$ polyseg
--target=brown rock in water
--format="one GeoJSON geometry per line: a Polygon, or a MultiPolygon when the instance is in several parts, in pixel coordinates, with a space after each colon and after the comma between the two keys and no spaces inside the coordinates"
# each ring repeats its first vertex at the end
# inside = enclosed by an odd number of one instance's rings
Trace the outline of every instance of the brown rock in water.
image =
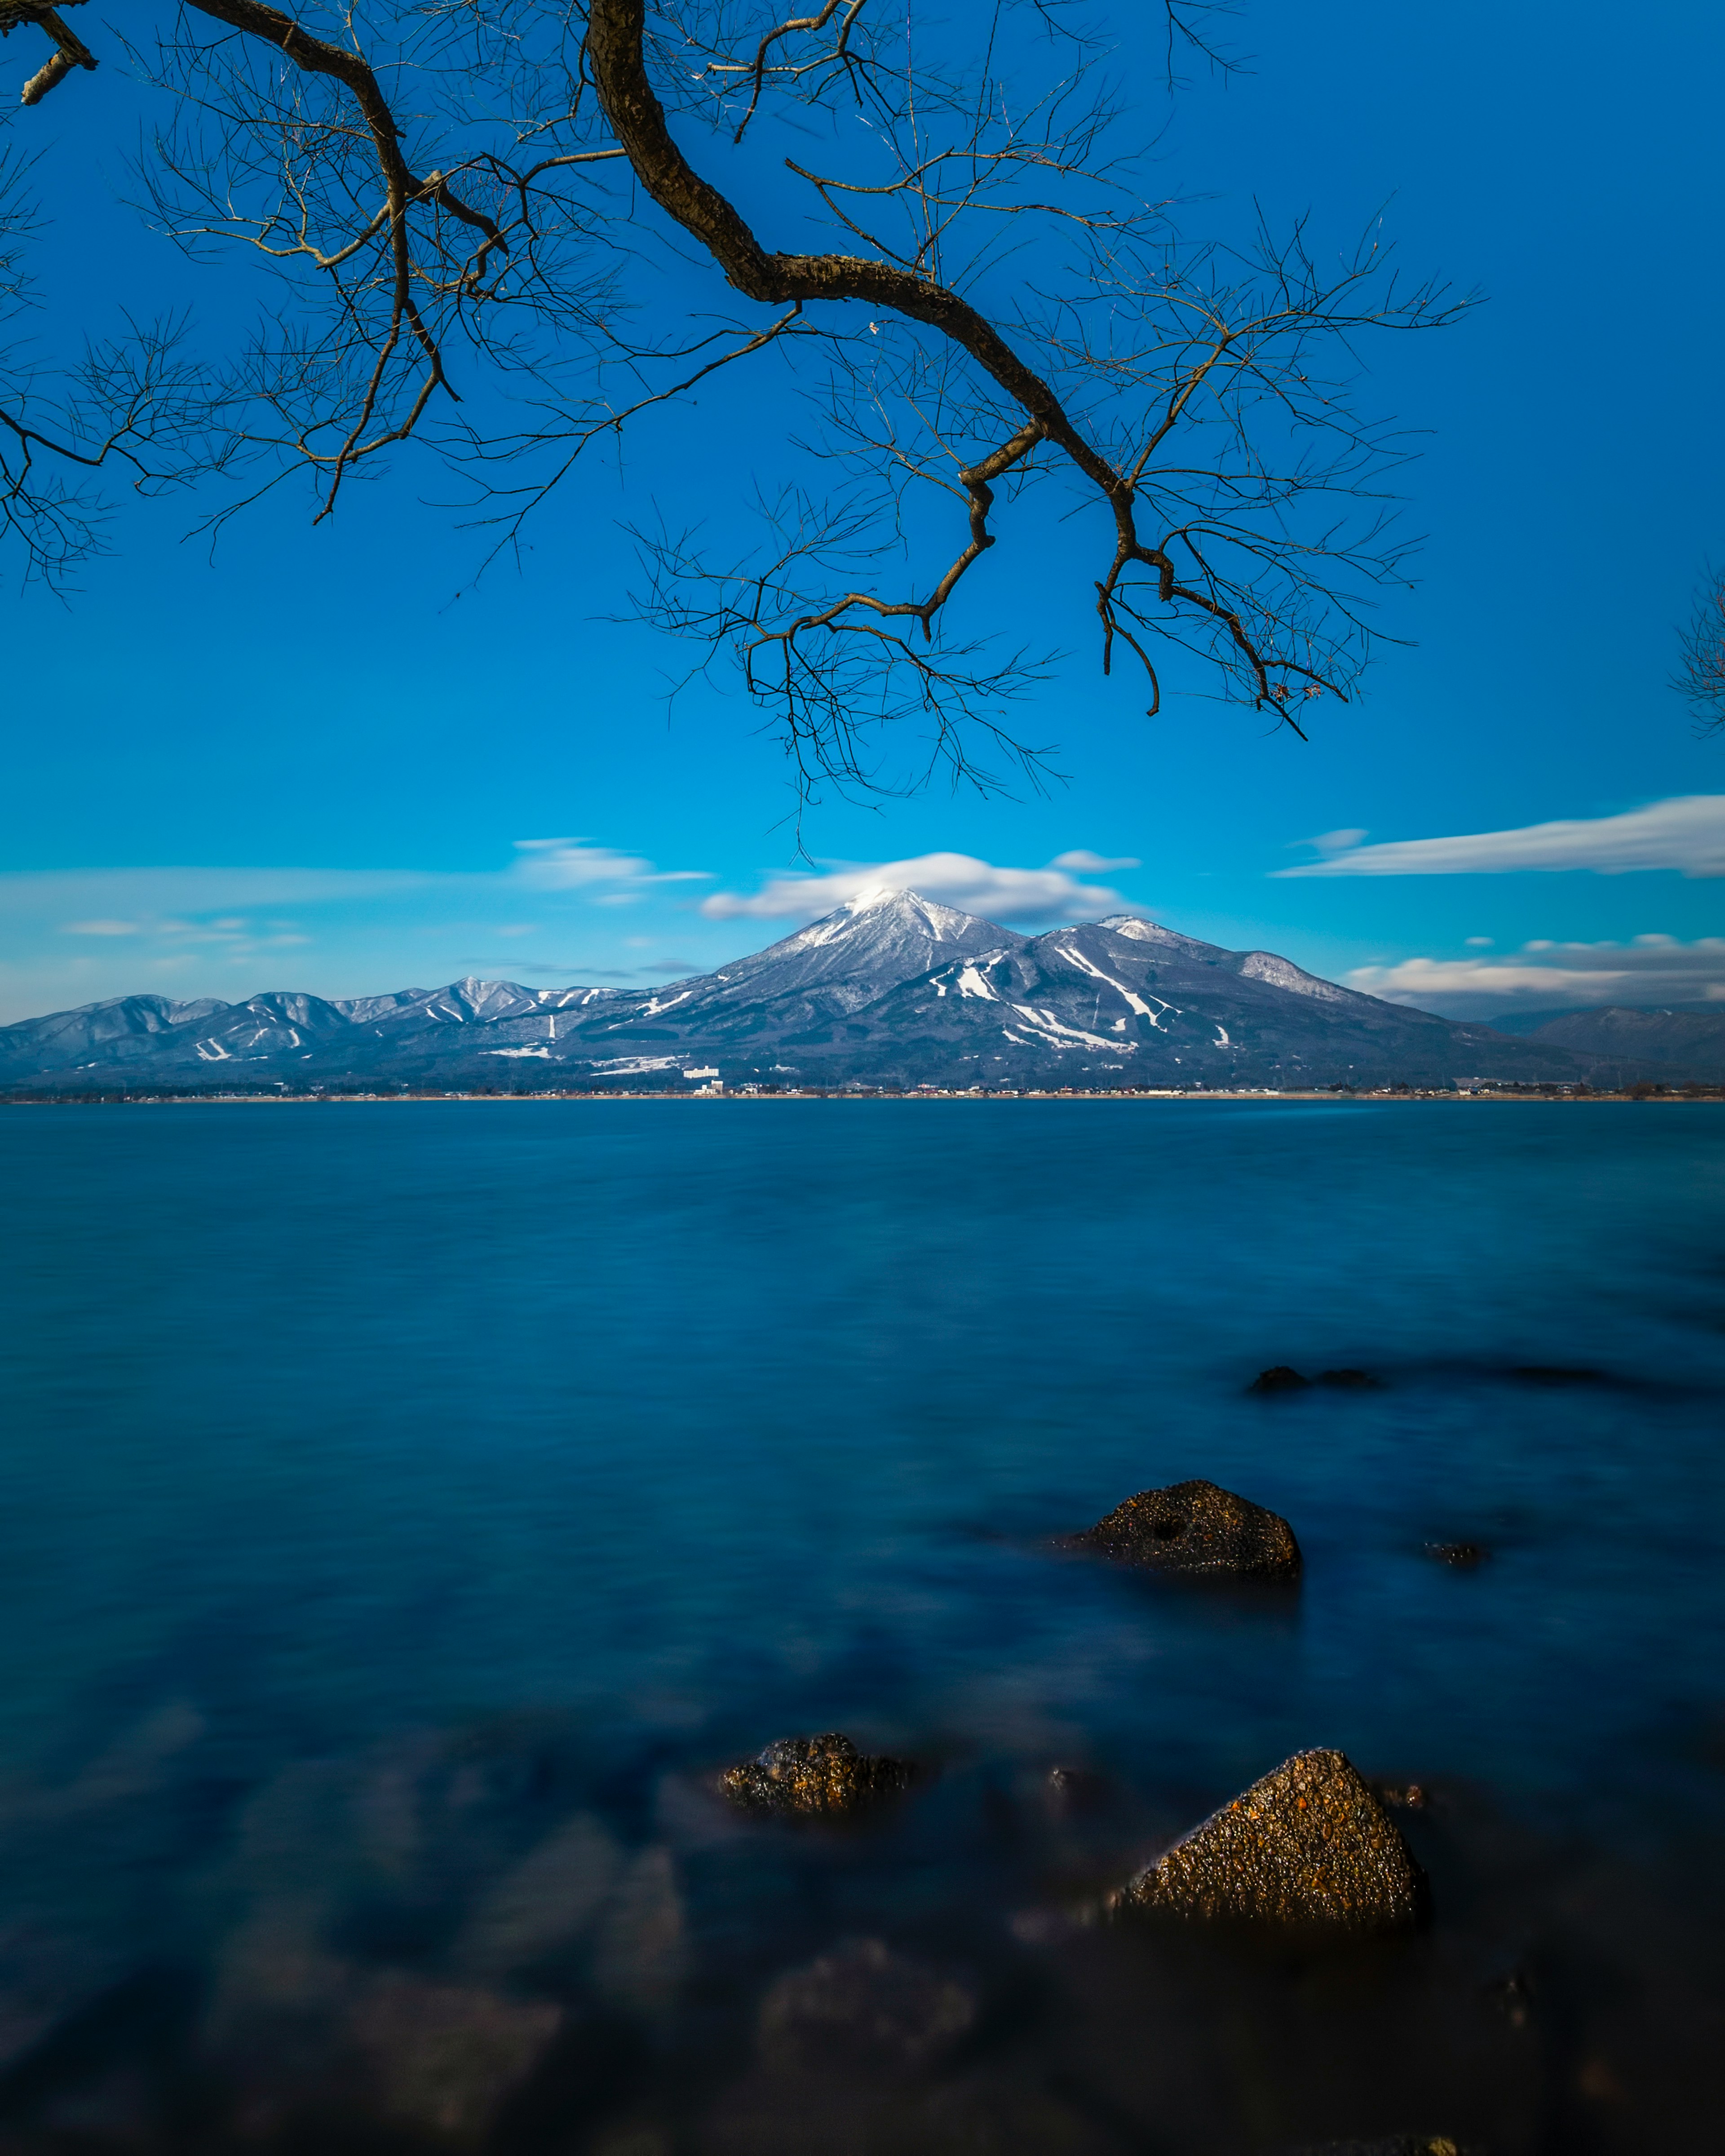
{"type": "Polygon", "coordinates": [[[1245,1921],[1308,1931],[1364,1934],[1412,1927],[1420,1914],[1423,1879],[1394,1825],[1351,1763],[1339,1752],[1319,1749],[1297,1753],[1189,1833],[1159,1860],[1109,1897],[1111,1914],[1160,1909],[1186,1917],[1245,1921]]]}
{"type": "Polygon", "coordinates": [[[1298,1577],[1303,1560],[1292,1529],[1283,1518],[1206,1481],[1195,1480],[1140,1493],[1128,1499],[1092,1527],[1070,1538],[1070,1547],[1091,1549],[1113,1560],[1171,1571],[1289,1579],[1298,1577]]]}
{"type": "Polygon", "coordinates": [[[720,1778],[720,1789],[732,1802],[747,1809],[810,1818],[838,1818],[907,1788],[914,1773],[908,1763],[888,1757],[864,1755],[844,1734],[831,1732],[818,1736],[781,1739],[768,1746],[755,1759],[729,1768],[720,1778]]]}

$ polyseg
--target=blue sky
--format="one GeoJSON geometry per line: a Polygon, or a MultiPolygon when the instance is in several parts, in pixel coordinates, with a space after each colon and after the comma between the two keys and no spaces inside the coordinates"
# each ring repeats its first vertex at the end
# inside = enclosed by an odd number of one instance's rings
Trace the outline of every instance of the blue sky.
{"type": "MultiPolygon", "coordinates": [[[[1210,199],[1187,220],[1238,223],[1254,203],[1344,245],[1380,205],[1407,264],[1483,288],[1488,302],[1453,331],[1377,346],[1368,401],[1430,431],[1406,480],[1421,583],[1385,609],[1393,632],[1358,704],[1319,706],[1308,744],[1219,703],[1181,697],[1147,721],[1135,684],[1099,678],[1080,595],[1056,632],[1075,654],[1019,718],[1068,778],[1042,794],[989,803],[941,790],[870,807],[829,801],[804,817],[798,860],[782,757],[751,709],[703,689],[665,704],[665,654],[622,613],[629,569],[617,523],[662,501],[720,523],[738,508],[752,473],[688,456],[690,421],[673,416],[557,500],[522,562],[470,588],[475,539],[427,501],[439,482],[408,465],[314,531],[298,502],[274,502],[231,528],[212,562],[185,500],[126,510],[68,605],[37,589],[9,592],[6,802],[0,872],[0,1021],[133,989],[237,997],[270,987],[361,993],[476,973],[550,982],[661,978],[759,946],[886,865],[936,894],[1026,927],[1127,905],[1199,937],[1281,950],[1317,971],[1450,1011],[1725,994],[1725,739],[1699,740],[1670,681],[1676,627],[1707,558],[1725,559],[1722,164],[1717,133],[1725,17],[1678,0],[1635,19],[1596,4],[1403,9],[1319,1],[1249,7],[1237,28],[1254,71],[1189,90],[1163,144],[1169,185],[1210,199]],[[1435,850],[1409,844],[1549,826],[1559,832],[1435,850]]],[[[112,205],[137,108],[118,57],[31,115],[55,192],[51,245],[94,240],[77,276],[105,305],[221,304],[208,283],[112,205]],[[93,128],[111,148],[80,177],[93,128]]],[[[1042,594],[1059,532],[988,557],[993,605],[1042,594]]]]}

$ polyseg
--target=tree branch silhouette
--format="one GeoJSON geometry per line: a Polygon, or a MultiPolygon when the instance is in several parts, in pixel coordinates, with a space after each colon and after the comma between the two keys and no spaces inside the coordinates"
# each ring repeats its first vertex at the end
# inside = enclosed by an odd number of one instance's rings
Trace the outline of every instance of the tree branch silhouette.
{"type": "MultiPolygon", "coordinates": [[[[1439,286],[1399,282],[1373,224],[1356,249],[1323,264],[1303,227],[1233,243],[1188,239],[1168,203],[1147,196],[1098,17],[1043,0],[973,0],[954,33],[870,0],[825,0],[794,16],[746,0],[454,0],[282,11],[259,0],[190,0],[126,51],[163,116],[142,172],[146,214],[195,258],[252,265],[277,288],[247,339],[195,364],[160,330],[122,335],[81,388],[0,369],[0,444],[10,440],[11,526],[34,572],[55,581],[99,544],[100,506],[69,511],[42,473],[129,467],[140,484],[220,483],[209,529],[296,475],[310,480],[314,521],[336,514],[346,485],[410,452],[444,461],[495,556],[562,495],[592,452],[750,369],[783,388],[711,441],[758,537],[639,530],[638,613],[755,700],[783,739],[798,788],[886,786],[879,744],[914,736],[916,767],[993,787],[1042,760],[1004,715],[1055,661],[1007,629],[989,560],[1009,529],[1058,547],[1045,583],[1093,609],[1101,672],[1127,654],[1156,712],[1170,667],[1301,732],[1314,698],[1349,696],[1370,651],[1373,589],[1406,578],[1389,486],[1408,442],[1354,405],[1363,336],[1446,323],[1463,305],[1439,286]],[[831,244],[792,249],[778,237],[791,221],[831,244]],[[692,327],[683,295],[711,290],[692,327]]],[[[25,101],[96,61],[51,8],[0,0],[0,33],[33,26],[54,45],[25,101]]],[[[1229,64],[1197,0],[1164,0],[1168,46],[1229,64]]]]}

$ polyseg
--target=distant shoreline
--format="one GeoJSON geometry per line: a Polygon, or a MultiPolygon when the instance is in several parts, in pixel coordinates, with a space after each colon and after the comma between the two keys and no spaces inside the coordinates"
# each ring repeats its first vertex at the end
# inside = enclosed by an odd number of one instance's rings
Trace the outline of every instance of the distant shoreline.
{"type": "Polygon", "coordinates": [[[1725,1105],[1725,1086],[1609,1091],[1563,1090],[1512,1087],[1329,1090],[1199,1089],[945,1091],[931,1087],[886,1091],[858,1088],[776,1091],[555,1091],[516,1093],[449,1091],[392,1093],[326,1091],[297,1093],[218,1092],[0,1096],[0,1107],[242,1105],[259,1106],[478,1104],[501,1105],[655,1102],[737,1102],[771,1105],[790,1101],[862,1102],[953,1102],[1128,1101],[1149,1103],[1211,1101],[1338,1105],[1445,1101],[1539,1105],[1725,1105]]]}

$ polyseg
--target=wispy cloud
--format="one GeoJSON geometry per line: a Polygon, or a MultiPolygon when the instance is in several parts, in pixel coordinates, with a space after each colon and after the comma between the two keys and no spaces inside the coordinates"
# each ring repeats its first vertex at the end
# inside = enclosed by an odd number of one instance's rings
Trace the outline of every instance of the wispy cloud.
{"type": "Polygon", "coordinates": [[[659,871],[651,860],[618,852],[586,839],[518,839],[515,844],[519,857],[511,872],[515,879],[535,889],[567,890],[598,886],[611,886],[604,902],[614,902],[634,886],[710,880],[711,872],[688,870],[659,871]]]}
{"type": "Polygon", "coordinates": [[[905,889],[986,918],[1030,923],[1055,922],[1094,917],[1101,912],[1132,910],[1118,893],[1106,886],[1081,883],[1071,871],[1137,865],[1079,851],[1063,855],[1045,869],[1001,867],[963,854],[943,852],[886,863],[848,865],[821,875],[784,875],[773,879],[754,895],[718,892],[704,900],[700,911],[709,919],[814,920],[868,889],[905,889]]]}
{"type": "Polygon", "coordinates": [[[552,978],[563,985],[586,984],[601,980],[619,982],[632,980],[637,969],[623,969],[592,965],[580,960],[559,963],[511,963],[506,969],[510,975],[552,978]]]}
{"type": "MultiPolygon", "coordinates": [[[[566,948],[577,937],[593,945],[592,958],[614,957],[605,924],[609,909],[647,912],[706,878],[706,871],[660,869],[646,857],[579,838],[525,840],[489,868],[465,870],[233,866],[151,866],[0,873],[0,1021],[142,989],[234,996],[283,984],[342,995],[464,972],[483,937],[489,971],[503,951],[566,948]]],[[[564,978],[602,977],[606,968],[570,968],[564,978]]]]}
{"type": "MultiPolygon", "coordinates": [[[[515,860],[491,871],[173,866],[0,873],[0,931],[28,921],[80,937],[168,939],[239,937],[258,942],[264,932],[289,932],[299,924],[272,920],[254,927],[257,910],[353,906],[415,897],[448,896],[522,904],[526,892],[569,893],[596,904],[624,902],[657,886],[710,880],[710,871],[660,870],[651,860],[578,839],[517,840],[515,860]]],[[[512,923],[500,933],[529,932],[512,923]]]]}
{"type": "Polygon", "coordinates": [[[1104,857],[1087,849],[1076,849],[1055,856],[1050,865],[1051,868],[1081,873],[1104,873],[1115,870],[1135,869],[1142,865],[1137,857],[1104,857]]]}
{"type": "Polygon", "coordinates": [[[0,932],[14,921],[47,921],[64,932],[104,937],[150,932],[159,927],[201,919],[213,926],[216,916],[239,916],[262,911],[384,899],[431,888],[439,879],[431,873],[396,870],[151,866],[0,872],[0,932]]]}
{"type": "Polygon", "coordinates": [[[1367,993],[1450,1016],[1487,1016],[1492,1009],[1659,1004],[1725,999],[1725,937],[1704,938],[1686,945],[1669,936],[1649,934],[1626,944],[1532,942],[1515,954],[1496,958],[1411,958],[1393,965],[1355,968],[1348,977],[1350,985],[1367,993]]]}
{"type": "Polygon", "coordinates": [[[259,924],[247,917],[225,915],[202,920],[145,914],[132,917],[97,918],[59,923],[59,933],[104,938],[145,936],[167,949],[198,945],[224,948],[235,955],[243,956],[303,944],[310,940],[291,921],[271,921],[259,924]]]}
{"type": "Polygon", "coordinates": [[[1556,821],[1500,831],[1361,845],[1364,832],[1335,832],[1313,841],[1326,858],[1272,872],[1278,876],[1416,875],[1572,870],[1611,874],[1652,870],[1677,870],[1690,877],[1725,876],[1725,794],[1671,798],[1622,814],[1597,819],[1556,821]]]}
{"type": "Polygon", "coordinates": [[[1309,839],[1291,842],[1296,845],[1310,846],[1326,857],[1331,857],[1358,845],[1368,834],[1364,828],[1349,827],[1321,834],[1309,839]]]}

